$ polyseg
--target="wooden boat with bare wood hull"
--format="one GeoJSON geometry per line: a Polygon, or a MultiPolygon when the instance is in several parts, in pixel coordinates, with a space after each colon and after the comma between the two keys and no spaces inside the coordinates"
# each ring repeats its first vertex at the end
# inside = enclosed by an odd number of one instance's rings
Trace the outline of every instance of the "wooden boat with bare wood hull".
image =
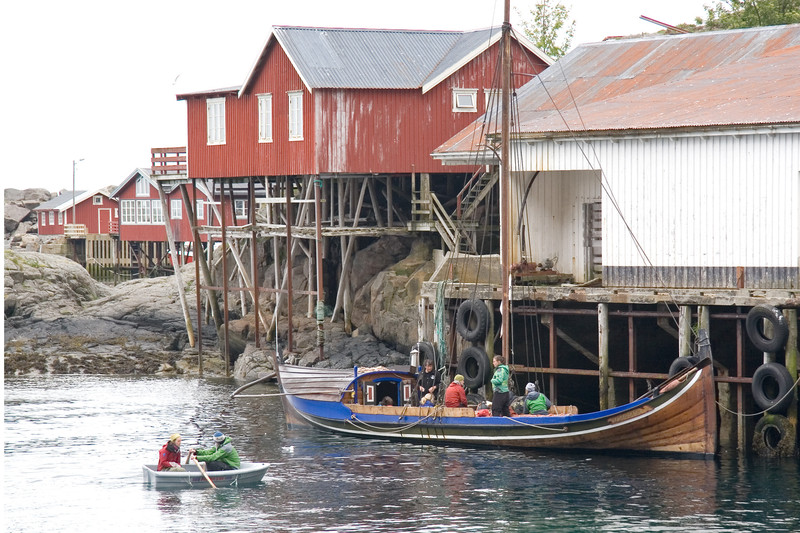
{"type": "Polygon", "coordinates": [[[477,416],[475,407],[457,408],[376,405],[377,391],[394,390],[399,397],[408,396],[415,385],[416,376],[410,369],[358,368],[348,371],[279,365],[279,381],[288,422],[305,424],[329,431],[355,436],[392,439],[424,443],[565,450],[678,454],[704,457],[716,454],[716,412],[711,358],[706,357],[675,375],[635,401],[615,408],[580,415],[572,409],[552,407],[551,414],[542,416],[525,415],[508,417],[477,416]]]}

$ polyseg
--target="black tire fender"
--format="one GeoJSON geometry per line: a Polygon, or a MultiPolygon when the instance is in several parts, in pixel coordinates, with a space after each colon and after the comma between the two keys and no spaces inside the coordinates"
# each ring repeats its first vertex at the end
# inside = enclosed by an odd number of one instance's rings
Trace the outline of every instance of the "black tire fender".
{"type": "Polygon", "coordinates": [[[418,363],[421,367],[425,360],[429,359],[434,362],[434,368],[437,368],[436,353],[435,348],[432,343],[428,342],[417,342],[412,347],[412,352],[415,348],[417,350],[419,355],[419,359],[418,363]]]}
{"type": "Polygon", "coordinates": [[[749,338],[754,345],[760,350],[764,352],[775,352],[783,348],[788,338],[789,330],[787,321],[781,310],[773,306],[761,304],[753,307],[748,313],[746,320],[746,330],[749,338]],[[771,322],[773,331],[771,338],[764,334],[763,321],[771,322]]]}
{"type": "Polygon", "coordinates": [[[795,448],[795,439],[793,433],[795,429],[792,424],[786,417],[779,415],[767,414],[757,423],[755,427],[752,447],[755,454],[764,457],[793,457],[795,448]]]}
{"type": "Polygon", "coordinates": [[[481,387],[488,382],[491,377],[491,365],[486,351],[477,346],[472,346],[465,349],[462,353],[458,363],[457,370],[458,374],[464,375],[464,387],[473,389],[481,387]]]}
{"type": "Polygon", "coordinates": [[[762,409],[772,413],[784,413],[794,399],[794,394],[791,393],[794,382],[787,368],[782,364],[774,362],[764,364],[757,368],[753,376],[752,385],[752,393],[755,403],[762,409]]]}
{"type": "Polygon", "coordinates": [[[687,357],[679,357],[674,360],[670,366],[668,374],[670,378],[677,374],[681,371],[685,369],[695,365],[700,359],[696,356],[691,356],[687,357]]]}
{"type": "Polygon", "coordinates": [[[456,313],[456,331],[466,340],[472,342],[480,342],[484,340],[488,330],[489,320],[489,312],[487,306],[483,301],[475,299],[470,299],[462,302],[459,306],[456,313]]]}

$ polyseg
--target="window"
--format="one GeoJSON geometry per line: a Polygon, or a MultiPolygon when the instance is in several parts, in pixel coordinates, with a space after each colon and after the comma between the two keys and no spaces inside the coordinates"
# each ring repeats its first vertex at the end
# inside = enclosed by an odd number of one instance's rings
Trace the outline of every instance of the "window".
{"type": "Polygon", "coordinates": [[[259,142],[272,142],[272,94],[260,94],[258,97],[258,112],[259,134],[259,142]]]}
{"type": "Polygon", "coordinates": [[[118,208],[114,208],[114,218],[117,219],[119,218],[119,212],[118,208]]]}
{"type": "Polygon", "coordinates": [[[477,89],[453,89],[453,112],[477,112],[477,89]]]}
{"type": "Polygon", "coordinates": [[[289,140],[303,140],[303,126],[302,91],[294,91],[288,93],[289,103],[289,140]]]}
{"type": "Polygon", "coordinates": [[[58,223],[59,225],[63,225],[64,223],[63,217],[64,213],[61,211],[59,211],[58,214],[58,223]]]}
{"type": "Polygon", "coordinates": [[[234,200],[234,205],[235,217],[238,219],[243,218],[247,218],[247,201],[242,199],[238,200],[234,200]]]}
{"type": "Polygon", "coordinates": [[[164,219],[162,205],[160,200],[153,200],[151,203],[152,223],[163,223],[164,219]]]}
{"type": "Polygon", "coordinates": [[[225,144],[225,97],[220,98],[207,99],[207,145],[214,145],[225,144]]]}
{"type": "Polygon", "coordinates": [[[146,178],[142,177],[138,177],[136,183],[136,197],[145,196],[149,196],[150,189],[149,188],[149,183],[146,178]]]}
{"type": "Polygon", "coordinates": [[[93,205],[101,205],[103,204],[102,195],[97,195],[93,196],[93,205]]]}
{"type": "Polygon", "coordinates": [[[49,211],[49,223],[50,225],[54,225],[55,223],[55,212],[53,211],[49,211]]]}
{"type": "Polygon", "coordinates": [[[121,224],[136,224],[135,200],[120,200],[120,206],[122,211],[121,224]]]}
{"type": "Polygon", "coordinates": [[[204,219],[204,204],[203,200],[198,199],[196,202],[196,218],[199,220],[204,219]]]}
{"type": "Polygon", "coordinates": [[[151,204],[150,200],[136,200],[136,219],[137,223],[142,224],[149,224],[151,220],[151,207],[150,209],[151,204]]]}
{"type": "Polygon", "coordinates": [[[43,212],[41,214],[41,224],[42,226],[46,226],[47,225],[46,220],[46,214],[47,213],[43,212]]]}
{"type": "Polygon", "coordinates": [[[181,200],[176,199],[172,199],[170,202],[170,218],[175,220],[182,219],[182,205],[181,200]]]}

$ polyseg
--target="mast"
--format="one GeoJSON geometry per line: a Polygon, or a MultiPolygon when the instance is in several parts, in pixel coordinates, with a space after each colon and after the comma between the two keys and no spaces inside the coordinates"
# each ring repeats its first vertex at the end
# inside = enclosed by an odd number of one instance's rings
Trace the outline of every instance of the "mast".
{"type": "Polygon", "coordinates": [[[501,134],[500,187],[500,252],[502,279],[501,322],[502,355],[506,358],[506,363],[510,362],[510,329],[509,325],[511,320],[509,303],[510,295],[510,280],[509,275],[510,263],[510,229],[509,205],[510,201],[510,171],[509,167],[510,155],[511,64],[511,36],[510,13],[510,0],[504,0],[504,17],[501,42],[502,47],[501,76],[501,134]]]}

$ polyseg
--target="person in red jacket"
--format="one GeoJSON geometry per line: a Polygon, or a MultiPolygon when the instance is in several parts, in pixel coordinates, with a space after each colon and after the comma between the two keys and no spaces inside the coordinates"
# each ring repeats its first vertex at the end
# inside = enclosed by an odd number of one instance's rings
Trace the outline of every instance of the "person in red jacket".
{"type": "Polygon", "coordinates": [[[457,374],[446,390],[445,393],[445,407],[466,407],[468,406],[464,385],[464,379],[463,375],[457,374]]]}
{"type": "Polygon", "coordinates": [[[169,440],[161,449],[159,453],[159,458],[157,470],[160,471],[170,471],[183,472],[186,470],[180,465],[181,457],[180,449],[181,437],[178,433],[171,435],[169,440]]]}

